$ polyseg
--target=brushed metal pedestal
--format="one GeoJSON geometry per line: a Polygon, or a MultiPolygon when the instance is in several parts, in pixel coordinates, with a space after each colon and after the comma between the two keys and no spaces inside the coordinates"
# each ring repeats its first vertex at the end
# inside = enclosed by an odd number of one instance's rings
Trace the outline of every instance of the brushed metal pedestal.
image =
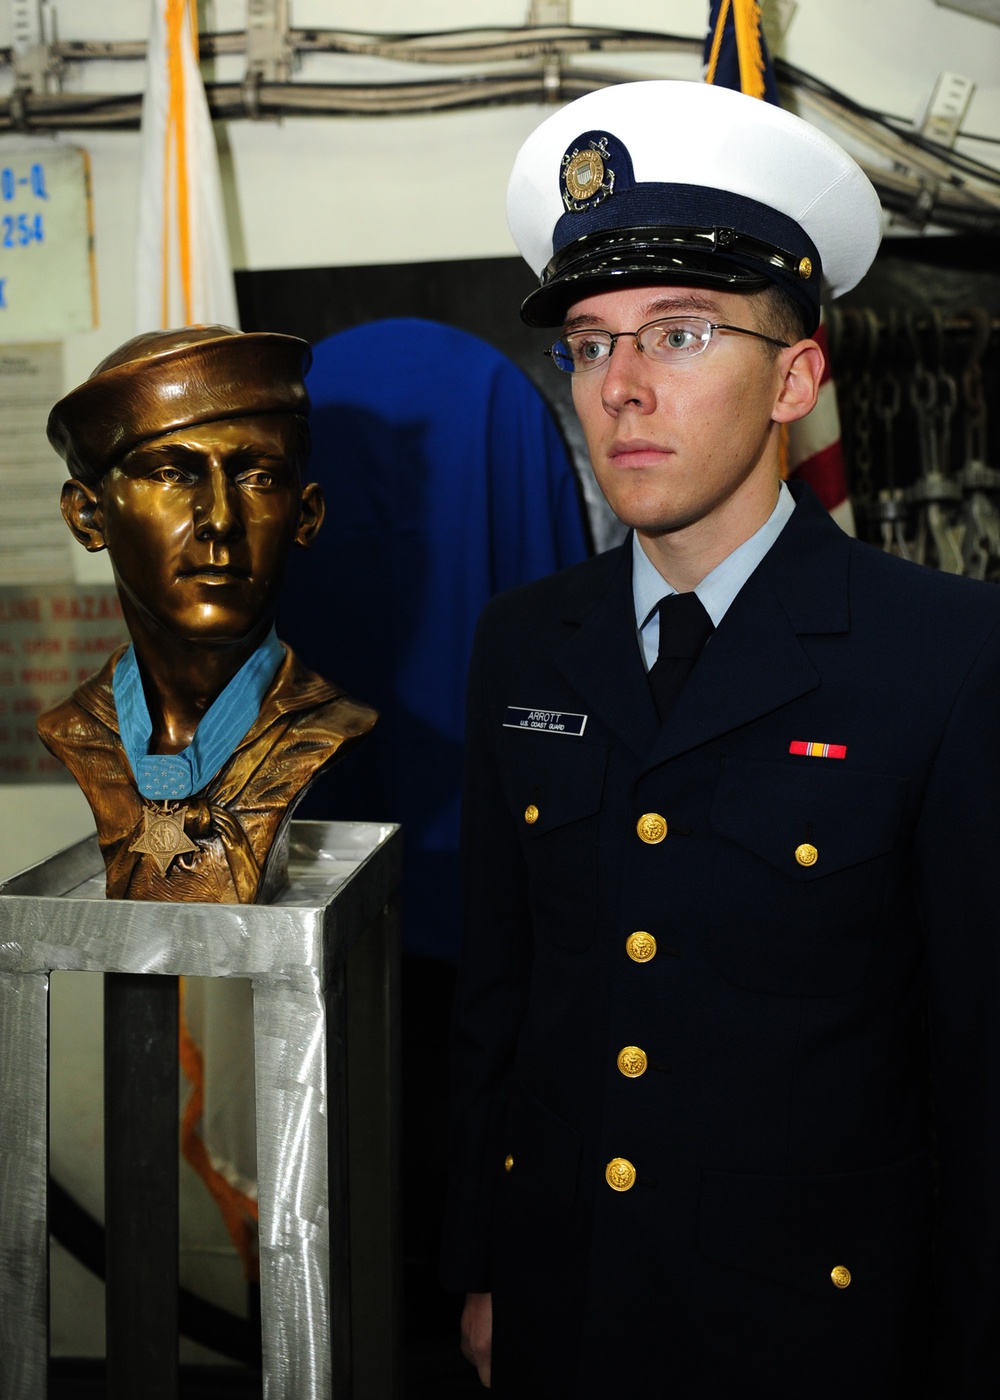
{"type": "MultiPolygon", "coordinates": [[[[400,1297],[398,1189],[399,969],[398,902],[401,838],[393,825],[301,822],[292,824],[289,888],[269,906],[166,904],[103,900],[104,871],[95,837],[79,843],[0,884],[0,1395],[7,1400],[39,1400],[46,1392],[48,1340],[47,1143],[48,989],[52,970],[250,978],[253,986],[264,1396],[269,1400],[388,1400],[400,1394],[400,1297]]],[[[146,1256],[124,1260],[121,1269],[156,1267],[146,1256]]]]}

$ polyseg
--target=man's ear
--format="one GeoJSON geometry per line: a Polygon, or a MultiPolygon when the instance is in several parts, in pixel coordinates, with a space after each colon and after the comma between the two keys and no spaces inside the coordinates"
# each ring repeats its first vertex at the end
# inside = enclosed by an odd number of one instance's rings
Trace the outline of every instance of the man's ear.
{"type": "Polygon", "coordinates": [[[771,420],[780,423],[793,422],[806,416],[816,404],[825,365],[823,352],[815,340],[804,339],[779,354],[778,361],[782,371],[782,377],[771,420]]]}
{"type": "Polygon", "coordinates": [[[294,542],[298,547],[308,548],[319,530],[325,516],[325,505],[321,488],[316,482],[305,485],[301,495],[299,517],[294,542]]]}
{"type": "Polygon", "coordinates": [[[75,479],[69,479],[63,484],[60,503],[63,517],[76,539],[90,552],[98,552],[107,548],[103,530],[102,511],[98,494],[90,487],[75,479]]]}

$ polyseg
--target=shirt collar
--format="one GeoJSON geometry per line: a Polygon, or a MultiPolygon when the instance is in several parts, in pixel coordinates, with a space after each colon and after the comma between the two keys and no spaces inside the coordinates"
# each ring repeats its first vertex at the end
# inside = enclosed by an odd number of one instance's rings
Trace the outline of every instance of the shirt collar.
{"type": "MultiPolygon", "coordinates": [[[[710,572],[694,590],[717,628],[742,587],[775,542],[794,510],[795,502],[786,484],[781,482],[775,508],[763,525],[710,572]]],[[[676,591],[655,568],[643,549],[637,534],[632,532],[633,596],[637,627],[641,630],[651,621],[660,600],[676,591]]]]}

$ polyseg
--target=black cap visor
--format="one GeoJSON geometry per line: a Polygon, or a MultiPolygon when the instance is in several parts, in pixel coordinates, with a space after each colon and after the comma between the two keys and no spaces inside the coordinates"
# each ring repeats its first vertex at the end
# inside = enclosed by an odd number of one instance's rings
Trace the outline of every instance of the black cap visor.
{"type": "Polygon", "coordinates": [[[608,230],[582,237],[555,254],[543,271],[539,287],[526,298],[521,308],[521,318],[535,328],[560,326],[570,306],[585,297],[624,285],[663,284],[715,286],[734,292],[750,292],[778,284],[801,307],[809,334],[819,322],[819,261],[795,255],[731,228],[652,227],[608,230]]]}

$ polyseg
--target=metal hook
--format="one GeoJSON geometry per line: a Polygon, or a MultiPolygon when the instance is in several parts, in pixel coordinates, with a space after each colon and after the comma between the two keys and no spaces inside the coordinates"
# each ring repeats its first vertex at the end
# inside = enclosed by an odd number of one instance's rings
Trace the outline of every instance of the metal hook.
{"type": "Polygon", "coordinates": [[[940,375],[944,370],[944,325],[942,312],[935,306],[929,313],[929,327],[933,361],[933,370],[940,375]]]}
{"type": "Polygon", "coordinates": [[[923,358],[916,313],[908,312],[903,321],[905,344],[912,360],[909,389],[910,401],[917,412],[918,416],[932,412],[937,403],[937,386],[935,377],[928,369],[923,358]]]}
{"type": "Polygon", "coordinates": [[[973,305],[965,309],[963,313],[970,321],[970,342],[966,368],[979,367],[990,340],[992,328],[990,315],[983,306],[973,305]]]}

